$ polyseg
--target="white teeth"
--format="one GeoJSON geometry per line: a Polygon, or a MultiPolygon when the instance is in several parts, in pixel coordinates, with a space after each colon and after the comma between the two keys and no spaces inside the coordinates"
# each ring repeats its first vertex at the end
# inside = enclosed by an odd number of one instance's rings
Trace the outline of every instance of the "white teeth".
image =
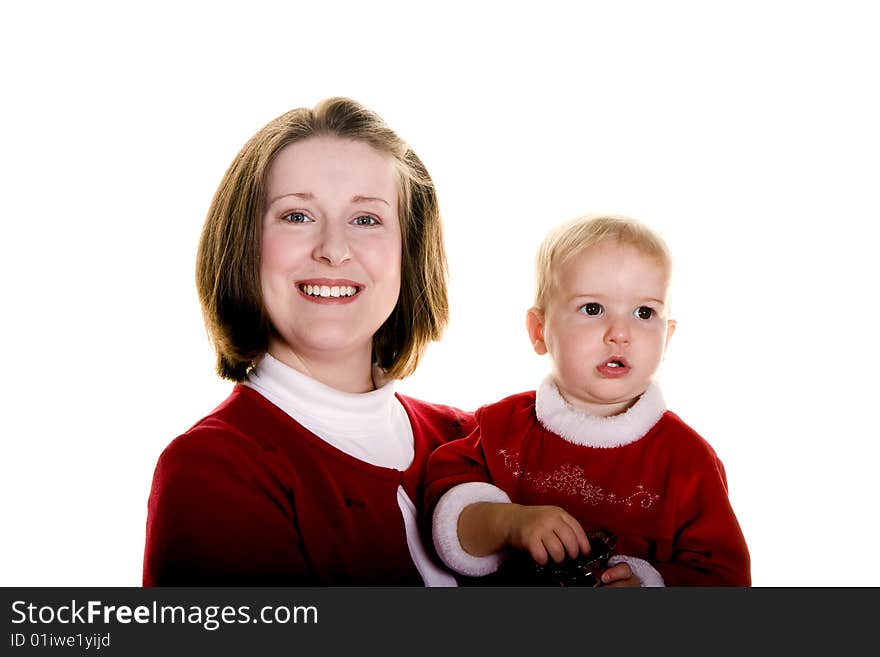
{"type": "Polygon", "coordinates": [[[307,295],[328,298],[348,297],[352,296],[357,292],[357,288],[353,286],[345,286],[309,285],[308,284],[299,286],[307,295]]]}
{"type": "Polygon", "coordinates": [[[612,361],[608,363],[607,362],[607,366],[615,368],[620,367],[621,367],[621,364],[619,362],[615,361],[612,361]]]}

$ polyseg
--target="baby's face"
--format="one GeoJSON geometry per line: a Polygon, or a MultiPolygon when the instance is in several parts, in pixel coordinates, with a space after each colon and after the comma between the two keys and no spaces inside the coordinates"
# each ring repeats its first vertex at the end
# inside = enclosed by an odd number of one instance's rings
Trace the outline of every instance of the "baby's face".
{"type": "Polygon", "coordinates": [[[552,360],[552,373],[562,396],[577,409],[593,415],[610,416],[624,411],[645,391],[658,367],[675,324],[667,315],[669,272],[654,259],[629,245],[608,242],[584,250],[576,254],[559,270],[544,313],[530,310],[529,329],[537,353],[549,353],[552,360]]]}

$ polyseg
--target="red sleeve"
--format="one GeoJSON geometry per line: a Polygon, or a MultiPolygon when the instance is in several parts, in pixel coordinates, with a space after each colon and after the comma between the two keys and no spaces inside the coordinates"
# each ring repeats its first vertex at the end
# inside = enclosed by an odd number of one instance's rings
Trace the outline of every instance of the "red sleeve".
{"type": "Polygon", "coordinates": [[[444,493],[456,485],[467,482],[492,482],[483,451],[479,425],[482,409],[475,412],[475,428],[468,436],[445,443],[433,451],[428,460],[425,478],[424,510],[428,519],[432,517],[435,506],[444,493]]]}
{"type": "Polygon", "coordinates": [[[685,585],[696,586],[751,586],[750,555],[742,532],[729,500],[725,470],[720,460],[712,452],[702,464],[694,464],[693,468],[697,475],[689,478],[682,492],[681,512],[676,520],[677,529],[671,562],[657,562],[653,564],[662,575],[667,586],[685,585]]]}
{"type": "Polygon", "coordinates": [[[308,584],[308,570],[301,549],[291,497],[272,474],[273,462],[262,447],[227,428],[217,427],[197,427],[172,442],[160,456],[154,475],[148,506],[143,577],[143,586],[255,585],[308,584]]]}

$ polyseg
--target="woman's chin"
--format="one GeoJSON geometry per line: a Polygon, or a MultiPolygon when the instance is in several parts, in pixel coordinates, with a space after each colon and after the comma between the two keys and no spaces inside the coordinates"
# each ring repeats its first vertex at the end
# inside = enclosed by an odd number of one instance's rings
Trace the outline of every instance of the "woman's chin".
{"type": "Polygon", "coordinates": [[[372,352],[372,332],[359,337],[344,327],[322,326],[316,326],[305,335],[282,335],[270,345],[270,351],[284,352],[296,355],[306,360],[332,358],[344,358],[363,353],[369,365],[372,352]]]}

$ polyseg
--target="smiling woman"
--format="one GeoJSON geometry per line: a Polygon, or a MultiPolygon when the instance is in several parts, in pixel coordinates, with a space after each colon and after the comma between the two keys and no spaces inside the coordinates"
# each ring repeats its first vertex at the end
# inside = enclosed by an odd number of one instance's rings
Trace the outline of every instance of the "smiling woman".
{"type": "Polygon", "coordinates": [[[424,546],[418,520],[425,465],[430,451],[441,443],[466,435],[474,425],[471,414],[395,394],[392,382],[413,372],[427,343],[438,338],[447,321],[446,264],[438,206],[431,177],[418,157],[377,115],[349,99],[335,97],[311,109],[294,109],[266,125],[244,146],[227,171],[215,195],[204,226],[197,257],[197,286],[205,320],[216,351],[218,375],[236,383],[226,401],[169,444],[158,459],[149,500],[143,578],[144,585],[456,585],[455,579],[436,562],[424,546]]]}
{"type": "Polygon", "coordinates": [[[289,145],[279,152],[268,173],[267,190],[270,201],[264,215],[260,268],[261,292],[275,333],[270,335],[268,351],[279,360],[334,388],[355,393],[373,390],[370,363],[373,336],[392,313],[400,292],[401,242],[396,172],[393,159],[364,143],[332,137],[314,137],[289,145]]]}

